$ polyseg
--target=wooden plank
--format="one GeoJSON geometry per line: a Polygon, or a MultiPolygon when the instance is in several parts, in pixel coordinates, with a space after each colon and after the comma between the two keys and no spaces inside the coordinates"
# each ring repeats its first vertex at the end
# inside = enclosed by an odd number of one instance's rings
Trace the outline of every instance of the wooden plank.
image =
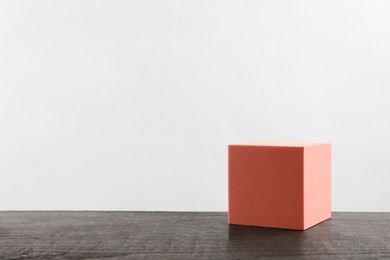
{"type": "Polygon", "coordinates": [[[301,231],[228,225],[226,213],[192,212],[128,212],[38,211],[4,212],[0,213],[0,259],[86,259],[101,258],[120,259],[254,259],[261,257],[267,258],[306,259],[351,259],[390,258],[390,213],[333,213],[332,218],[305,231],[301,231]]]}

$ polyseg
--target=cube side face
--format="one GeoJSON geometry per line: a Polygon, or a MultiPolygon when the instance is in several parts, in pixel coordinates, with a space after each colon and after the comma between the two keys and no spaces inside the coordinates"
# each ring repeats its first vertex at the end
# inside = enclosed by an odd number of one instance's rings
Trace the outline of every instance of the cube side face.
{"type": "Polygon", "coordinates": [[[303,147],[281,147],[251,146],[229,145],[229,207],[228,220],[229,224],[235,224],[257,226],[282,228],[303,230],[303,147]]]}
{"type": "Polygon", "coordinates": [[[304,230],[323,221],[331,217],[331,144],[318,145],[320,146],[306,147],[304,150],[304,230]]]}

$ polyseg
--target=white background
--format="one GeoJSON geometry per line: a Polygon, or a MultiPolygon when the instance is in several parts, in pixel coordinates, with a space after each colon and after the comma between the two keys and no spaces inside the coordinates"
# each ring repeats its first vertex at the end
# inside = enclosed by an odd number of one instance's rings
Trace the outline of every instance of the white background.
{"type": "Polygon", "coordinates": [[[390,1],[360,1],[259,1],[193,0],[71,1],[51,1],[0,1],[0,210],[50,209],[127,210],[227,210],[227,144],[263,140],[286,141],[324,141],[333,143],[333,211],[390,211],[390,1]]]}

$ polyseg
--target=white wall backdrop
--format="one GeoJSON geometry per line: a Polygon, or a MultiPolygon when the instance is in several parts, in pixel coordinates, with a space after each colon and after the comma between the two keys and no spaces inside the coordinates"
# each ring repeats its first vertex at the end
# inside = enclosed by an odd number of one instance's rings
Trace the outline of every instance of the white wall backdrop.
{"type": "Polygon", "coordinates": [[[312,141],[333,142],[333,211],[390,211],[390,2],[385,0],[281,1],[205,0],[49,1],[0,1],[0,210],[60,209],[69,210],[227,210],[227,144],[261,140],[312,141]]]}

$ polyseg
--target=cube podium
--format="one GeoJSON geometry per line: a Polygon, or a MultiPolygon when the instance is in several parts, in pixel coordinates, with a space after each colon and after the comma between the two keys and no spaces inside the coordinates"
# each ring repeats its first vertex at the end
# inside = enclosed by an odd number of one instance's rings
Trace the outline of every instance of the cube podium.
{"type": "Polygon", "coordinates": [[[275,142],[254,142],[241,144],[232,144],[228,146],[228,179],[229,199],[228,220],[229,224],[246,225],[301,230],[305,230],[331,217],[331,143],[297,143],[275,142]]]}

